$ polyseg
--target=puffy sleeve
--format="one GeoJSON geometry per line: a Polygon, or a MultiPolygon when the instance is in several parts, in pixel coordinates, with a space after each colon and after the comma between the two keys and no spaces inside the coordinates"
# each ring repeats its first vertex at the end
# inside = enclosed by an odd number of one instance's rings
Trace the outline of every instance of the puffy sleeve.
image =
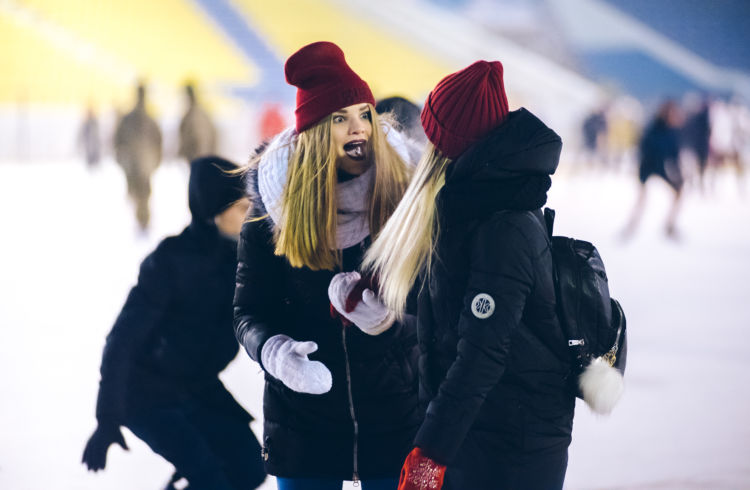
{"type": "Polygon", "coordinates": [[[281,333],[277,326],[283,322],[280,317],[285,310],[282,280],[283,274],[280,258],[273,254],[272,235],[266,221],[252,221],[244,223],[240,237],[238,247],[238,257],[234,301],[234,328],[237,339],[252,359],[262,365],[260,352],[265,341],[272,336],[281,333]]]}
{"type": "Polygon", "coordinates": [[[131,290],[121,311],[113,327],[107,337],[102,358],[100,387],[97,402],[96,416],[99,421],[105,420],[121,424],[126,416],[127,383],[131,373],[134,361],[140,354],[152,332],[157,329],[169,307],[173,290],[171,279],[173,275],[162,245],[142,262],[137,283],[131,290]]]}

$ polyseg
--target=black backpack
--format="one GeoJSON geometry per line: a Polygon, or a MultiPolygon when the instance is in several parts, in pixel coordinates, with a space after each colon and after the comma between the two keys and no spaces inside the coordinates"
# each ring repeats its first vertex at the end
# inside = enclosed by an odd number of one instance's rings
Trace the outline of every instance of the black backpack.
{"type": "Polygon", "coordinates": [[[608,280],[602,259],[596,247],[589,242],[552,234],[555,214],[554,210],[546,208],[544,212],[546,231],[551,247],[558,318],[568,343],[573,374],[577,382],[575,388],[577,397],[585,400],[595,412],[609,413],[622,390],[622,377],[625,371],[627,351],[626,318],[620,303],[609,295],[608,280]],[[619,387],[610,389],[619,390],[613,400],[597,403],[593,398],[606,397],[607,386],[595,385],[596,392],[592,395],[590,389],[585,397],[582,386],[584,375],[590,366],[598,366],[605,377],[618,374],[606,368],[614,368],[620,373],[619,387]]]}

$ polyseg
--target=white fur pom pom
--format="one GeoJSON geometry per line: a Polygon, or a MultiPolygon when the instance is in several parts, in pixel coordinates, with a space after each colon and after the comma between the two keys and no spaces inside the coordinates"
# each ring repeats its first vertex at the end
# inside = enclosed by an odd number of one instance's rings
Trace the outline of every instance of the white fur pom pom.
{"type": "Polygon", "coordinates": [[[624,389],[624,384],[622,375],[618,370],[612,367],[600,357],[593,360],[579,377],[579,386],[583,395],[583,398],[592,411],[598,414],[606,415],[610,413],[620,398],[624,389]]]}

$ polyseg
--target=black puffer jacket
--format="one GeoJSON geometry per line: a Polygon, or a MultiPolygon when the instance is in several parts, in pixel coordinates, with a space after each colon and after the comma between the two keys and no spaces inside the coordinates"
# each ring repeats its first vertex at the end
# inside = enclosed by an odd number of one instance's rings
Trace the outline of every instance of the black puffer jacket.
{"type": "Polygon", "coordinates": [[[236,265],[236,241],[221,235],[215,226],[195,221],[179,235],[165,239],[141,264],[137,286],[132,289],[118,318],[107,338],[101,368],[102,375],[97,406],[97,418],[125,426],[128,416],[151,407],[179,404],[197,396],[218,409],[232,413],[249,421],[250,417],[226,390],[217,376],[236,355],[239,347],[233,334],[232,323],[232,298],[236,265]]]}
{"type": "Polygon", "coordinates": [[[453,162],[446,175],[446,184],[438,196],[439,236],[427,284],[419,296],[418,324],[420,343],[420,389],[423,401],[429,403],[424,423],[416,438],[416,445],[436,461],[462,467],[474,461],[490,461],[494,463],[477,466],[488,474],[484,481],[493,481],[491,475],[505,461],[521,464],[525,457],[555,449],[565,450],[569,446],[575,400],[568,386],[567,346],[556,318],[551,256],[543,227],[525,210],[534,210],[539,221],[550,183],[549,175],[555,171],[561,148],[560,138],[527,110],[512,111],[507,121],[453,162]]]}
{"type": "MultiPolygon", "coordinates": [[[[260,363],[261,348],[269,337],[282,333],[298,341],[315,341],[320,348],[309,357],[322,362],[332,372],[333,384],[331,391],[321,395],[300,394],[289,389],[278,380],[267,374],[264,396],[264,445],[267,473],[283,477],[324,477],[345,479],[397,477],[422,418],[419,409],[416,372],[417,346],[415,322],[413,315],[378,336],[368,336],[354,326],[343,327],[339,320],[331,319],[327,288],[336,271],[315,271],[305,268],[292,268],[284,257],[274,255],[273,221],[266,219],[244,223],[240,239],[235,298],[235,329],[237,337],[245,346],[251,358],[260,363]]],[[[343,251],[343,271],[357,270],[369,239],[343,251]]],[[[256,172],[250,172],[250,187],[255,192],[253,216],[265,216],[265,208],[257,193],[256,172]]]]}

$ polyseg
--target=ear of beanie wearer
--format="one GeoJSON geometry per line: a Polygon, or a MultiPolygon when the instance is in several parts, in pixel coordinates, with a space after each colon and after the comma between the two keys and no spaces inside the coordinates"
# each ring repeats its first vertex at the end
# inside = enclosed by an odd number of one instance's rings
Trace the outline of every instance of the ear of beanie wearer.
{"type": "Polygon", "coordinates": [[[189,206],[194,222],[212,222],[214,218],[230,205],[244,196],[245,192],[242,174],[235,172],[239,167],[234,163],[216,156],[208,156],[194,159],[191,164],[188,193],[189,201],[189,206]]]}
{"type": "Polygon", "coordinates": [[[498,61],[477,61],[471,65],[442,79],[430,93],[421,114],[422,125],[429,140],[445,157],[456,158],[473,144],[480,140],[506,119],[509,111],[503,80],[503,65],[498,61]]]}
{"type": "Polygon", "coordinates": [[[347,64],[342,50],[334,43],[322,41],[306,45],[290,56],[285,63],[285,73],[286,81],[297,88],[295,113],[296,119],[296,129],[298,133],[310,127],[332,113],[347,106],[365,102],[375,105],[375,101],[369,86],[347,64]]]}

